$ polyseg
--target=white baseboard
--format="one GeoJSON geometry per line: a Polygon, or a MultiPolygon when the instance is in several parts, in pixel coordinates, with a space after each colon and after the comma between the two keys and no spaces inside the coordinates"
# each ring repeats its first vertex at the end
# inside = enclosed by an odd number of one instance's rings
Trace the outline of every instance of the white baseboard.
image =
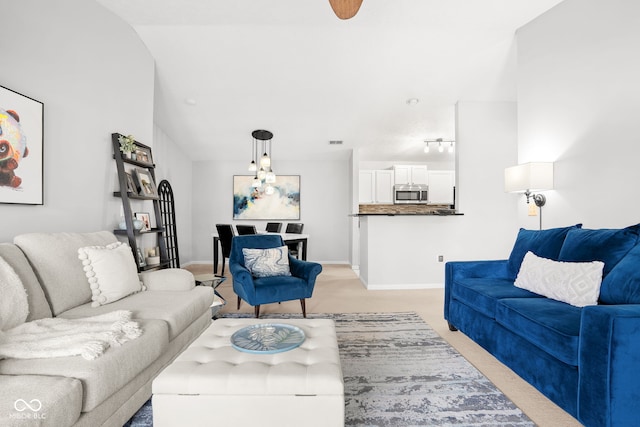
{"type": "Polygon", "coordinates": [[[181,263],[181,266],[182,268],[193,265],[203,265],[201,264],[208,265],[206,264],[211,265],[214,263],[210,260],[206,260],[202,261],[190,261],[185,263],[181,263]]]}
{"type": "Polygon", "coordinates": [[[444,283],[430,283],[396,284],[374,284],[376,285],[367,284],[363,282],[364,287],[368,290],[376,291],[377,290],[408,290],[429,289],[433,289],[444,288],[444,283]]]}

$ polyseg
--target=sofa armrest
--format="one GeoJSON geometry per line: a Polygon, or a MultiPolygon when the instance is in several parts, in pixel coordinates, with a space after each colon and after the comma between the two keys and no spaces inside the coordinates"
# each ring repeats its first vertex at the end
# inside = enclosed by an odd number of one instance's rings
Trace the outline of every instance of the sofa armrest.
{"type": "Polygon", "coordinates": [[[451,288],[455,280],[463,278],[472,278],[476,277],[489,278],[502,278],[509,277],[507,260],[483,260],[479,261],[453,261],[445,263],[445,286],[444,309],[444,318],[449,321],[449,307],[451,292],[451,288]]]}
{"type": "Polygon", "coordinates": [[[255,286],[253,277],[248,269],[239,263],[230,261],[229,265],[229,269],[233,279],[233,290],[239,297],[245,301],[251,301],[255,300],[255,286]]]}
{"type": "Polygon", "coordinates": [[[635,425],[637,421],[637,403],[640,396],[640,334],[640,305],[635,304],[627,305],[601,305],[584,307],[581,320],[579,353],[578,420],[587,426],[635,425]]]}
{"type": "Polygon", "coordinates": [[[290,256],[289,257],[289,261],[291,273],[294,277],[298,277],[304,279],[310,285],[314,284],[317,276],[322,272],[322,266],[318,263],[306,261],[299,260],[290,256]]]}
{"type": "Polygon", "coordinates": [[[150,291],[187,291],[193,289],[195,286],[195,279],[192,273],[185,269],[173,268],[140,273],[140,276],[144,286],[150,291]]]}
{"type": "Polygon", "coordinates": [[[445,265],[445,282],[461,278],[481,277],[484,278],[504,278],[509,277],[508,266],[508,260],[483,260],[481,261],[457,261],[447,262],[445,265]]]}

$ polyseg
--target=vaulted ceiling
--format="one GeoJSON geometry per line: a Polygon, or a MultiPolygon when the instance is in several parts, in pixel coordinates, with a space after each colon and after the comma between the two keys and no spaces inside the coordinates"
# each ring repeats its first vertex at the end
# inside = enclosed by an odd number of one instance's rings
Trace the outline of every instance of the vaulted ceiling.
{"type": "Polygon", "coordinates": [[[346,158],[352,148],[359,148],[363,159],[425,160],[424,139],[455,139],[454,105],[458,101],[516,101],[515,66],[515,31],[562,0],[364,0],[356,17],[344,21],[337,18],[326,0],[97,0],[132,25],[156,61],[156,123],[194,159],[249,159],[253,129],[268,129],[274,133],[273,146],[274,158],[346,158]],[[343,145],[329,145],[329,140],[343,140],[343,145]],[[415,104],[406,103],[411,97],[420,100],[415,104]]]}

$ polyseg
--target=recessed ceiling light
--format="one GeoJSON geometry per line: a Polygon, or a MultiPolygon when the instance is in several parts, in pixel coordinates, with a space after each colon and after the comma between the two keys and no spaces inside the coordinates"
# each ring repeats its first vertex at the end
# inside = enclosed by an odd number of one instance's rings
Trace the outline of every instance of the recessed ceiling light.
{"type": "Polygon", "coordinates": [[[191,98],[185,98],[184,102],[188,105],[195,106],[197,103],[195,99],[191,98]]]}
{"type": "Polygon", "coordinates": [[[409,105],[415,105],[420,102],[418,98],[410,98],[405,102],[409,105]]]}

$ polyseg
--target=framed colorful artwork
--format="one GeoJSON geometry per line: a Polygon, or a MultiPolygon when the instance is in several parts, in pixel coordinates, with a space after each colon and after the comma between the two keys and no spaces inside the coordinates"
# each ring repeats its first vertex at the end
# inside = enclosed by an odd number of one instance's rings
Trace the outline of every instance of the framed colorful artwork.
{"type": "Polygon", "coordinates": [[[300,175],[277,175],[272,194],[265,192],[265,184],[260,188],[252,187],[254,176],[246,176],[234,175],[233,180],[233,219],[272,220],[300,220],[300,175]]]}
{"type": "Polygon", "coordinates": [[[43,165],[44,107],[43,103],[7,88],[0,86],[0,203],[38,205],[43,205],[43,191],[44,185],[43,165]]]}

